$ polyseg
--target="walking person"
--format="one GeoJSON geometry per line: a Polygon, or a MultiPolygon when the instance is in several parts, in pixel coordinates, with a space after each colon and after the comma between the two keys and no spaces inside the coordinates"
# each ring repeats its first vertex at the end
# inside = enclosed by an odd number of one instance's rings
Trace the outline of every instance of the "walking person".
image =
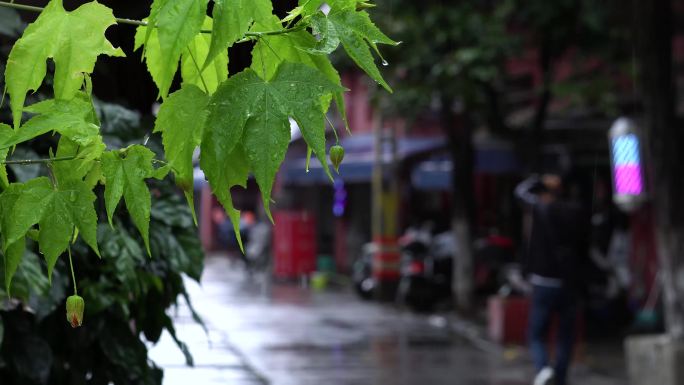
{"type": "Polygon", "coordinates": [[[541,178],[531,177],[521,183],[515,190],[516,195],[528,210],[531,221],[528,237],[528,246],[524,269],[532,286],[532,293],[529,329],[530,348],[536,371],[533,385],[565,385],[573,351],[577,313],[577,299],[580,287],[580,267],[585,256],[585,232],[588,226],[583,223],[581,205],[565,196],[562,180],[558,175],[546,175],[541,178]],[[558,318],[557,340],[555,347],[555,362],[550,361],[547,346],[549,330],[554,317],[558,318]]]}

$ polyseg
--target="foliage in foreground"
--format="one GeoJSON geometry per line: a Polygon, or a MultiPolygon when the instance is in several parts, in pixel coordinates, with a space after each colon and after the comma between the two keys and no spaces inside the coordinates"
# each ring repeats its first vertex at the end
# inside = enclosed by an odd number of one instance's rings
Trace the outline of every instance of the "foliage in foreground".
{"type": "MultiPolygon", "coordinates": [[[[113,228],[105,220],[98,223],[96,237],[101,257],[100,260],[84,241],[77,241],[71,248],[80,293],[86,302],[83,327],[75,330],[66,322],[63,305],[73,286],[69,279],[69,268],[67,260],[57,260],[51,285],[46,278],[47,265],[32,251],[26,252],[16,272],[11,289],[12,300],[3,302],[0,308],[0,376],[3,385],[36,384],[159,384],[162,378],[162,370],[148,359],[146,341],[157,342],[165,329],[175,338],[174,326],[167,313],[168,308],[175,304],[179,295],[186,296],[183,275],[199,280],[203,265],[203,255],[190,210],[170,181],[155,181],[150,186],[154,198],[150,212],[150,247],[152,258],[145,256],[146,244],[136,231],[134,220],[124,211],[118,211],[112,218],[113,228]]],[[[97,108],[101,121],[104,141],[113,148],[122,147],[141,140],[142,132],[137,128],[139,116],[118,106],[98,103],[97,108]]],[[[11,165],[10,178],[22,181],[44,174],[45,168],[11,165]]],[[[30,147],[36,149],[48,147],[50,138],[30,141],[30,147]]],[[[176,341],[190,365],[193,359],[182,342],[176,341]]],[[[100,204],[96,208],[98,217],[106,218],[106,207],[100,204]]],[[[94,190],[100,201],[105,191],[100,186],[94,190]]],[[[154,149],[162,146],[152,139],[147,145],[154,149]]],[[[20,146],[15,152],[25,154],[32,151],[20,146]]],[[[28,240],[28,250],[35,250],[35,241],[28,240]]],[[[4,265],[0,265],[0,282],[3,276],[4,265]]],[[[7,294],[0,288],[0,296],[7,298],[7,294]]]]}
{"type": "Polygon", "coordinates": [[[94,190],[104,187],[103,201],[111,231],[119,232],[113,217],[118,207],[125,205],[149,255],[155,256],[150,223],[152,200],[147,184],[172,172],[192,208],[193,152],[200,148],[200,164],[213,191],[237,229],[239,212],[233,205],[230,188],[244,186],[249,175],[253,175],[260,189],[266,211],[270,216],[271,188],[291,139],[291,119],[296,122],[308,146],[330,176],[325,141],[326,115],[333,101],[344,118],[343,88],[328,55],[340,47],[374,80],[390,91],[376,66],[373,52],[379,56],[377,44],[397,44],[375,27],[366,10],[373,5],[359,0],[326,0],[330,12],[321,11],[324,0],[303,0],[282,20],[273,14],[271,0],[214,0],[210,18],[207,14],[209,0],[154,0],[146,22],[115,19],[112,10],[96,2],[85,3],[73,11],[65,11],[61,0],[51,0],[35,21],[27,27],[10,52],[5,71],[5,86],[12,112],[12,126],[0,123],[0,160],[5,160],[15,146],[48,134],[57,134],[58,144],[49,151],[48,174],[11,184],[3,165],[0,169],[0,222],[5,284],[7,292],[29,244],[36,241],[46,261],[49,280],[61,255],[72,249],[79,238],[98,258],[103,254],[94,190]],[[162,135],[163,155],[140,143],[117,149],[107,146],[102,138],[101,125],[92,103],[93,83],[90,77],[99,55],[128,56],[105,38],[105,30],[119,21],[138,26],[134,47],[140,52],[163,100],[154,129],[162,135]],[[248,42],[254,42],[252,67],[238,74],[228,74],[228,47],[248,42]],[[54,63],[53,98],[26,106],[27,93],[40,89],[48,73],[48,59],[54,63]],[[182,80],[180,89],[172,90],[179,66],[182,80]]]}

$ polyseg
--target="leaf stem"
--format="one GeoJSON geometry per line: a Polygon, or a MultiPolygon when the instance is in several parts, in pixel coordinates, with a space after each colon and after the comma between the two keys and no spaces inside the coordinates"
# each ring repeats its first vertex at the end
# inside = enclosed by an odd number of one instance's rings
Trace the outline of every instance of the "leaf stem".
{"type": "MultiPolygon", "coordinates": [[[[305,26],[301,25],[292,28],[288,28],[280,30],[257,32],[247,32],[244,36],[251,37],[258,37],[270,35],[277,35],[284,34],[301,30],[305,28],[305,26]]],[[[23,11],[35,12],[39,13],[43,11],[44,7],[40,7],[4,1],[0,1],[0,7],[12,8],[23,11]]],[[[118,24],[123,24],[137,26],[148,26],[148,23],[140,20],[121,18],[114,18],[118,24]]],[[[201,30],[200,33],[212,33],[212,30],[201,30]]],[[[244,39],[237,42],[238,43],[249,41],[250,39],[244,39]]]]}
{"type": "Polygon", "coordinates": [[[334,125],[326,113],[325,116],[325,117],[328,123],[331,127],[335,136],[336,142],[338,145],[339,143],[339,138],[334,125]]]}
{"type": "Polygon", "coordinates": [[[68,253],[69,261],[71,272],[74,289],[74,295],[78,295],[77,286],[74,270],[72,258],[71,249],[72,248],[68,247],[68,253]]]}
{"type": "Polygon", "coordinates": [[[192,61],[198,72],[198,75],[200,79],[204,89],[207,94],[210,94],[209,88],[206,83],[202,73],[202,69],[200,68],[192,51],[188,46],[187,50],[190,55],[192,61]]]}
{"type": "Polygon", "coordinates": [[[9,165],[15,164],[18,165],[28,165],[37,164],[50,163],[58,161],[65,161],[72,160],[76,158],[75,156],[65,156],[63,157],[48,158],[38,159],[34,159],[12,160],[7,160],[0,162],[0,164],[9,165]]]}

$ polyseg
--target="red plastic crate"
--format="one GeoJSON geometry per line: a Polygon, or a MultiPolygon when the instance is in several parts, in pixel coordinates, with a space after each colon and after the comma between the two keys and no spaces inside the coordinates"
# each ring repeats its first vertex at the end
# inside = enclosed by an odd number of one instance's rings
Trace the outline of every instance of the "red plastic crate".
{"type": "Polygon", "coordinates": [[[314,215],[306,211],[278,211],[273,214],[275,225],[273,234],[274,266],[274,276],[278,278],[294,278],[312,273],[315,269],[315,262],[317,250],[316,237],[316,219],[314,215]]]}

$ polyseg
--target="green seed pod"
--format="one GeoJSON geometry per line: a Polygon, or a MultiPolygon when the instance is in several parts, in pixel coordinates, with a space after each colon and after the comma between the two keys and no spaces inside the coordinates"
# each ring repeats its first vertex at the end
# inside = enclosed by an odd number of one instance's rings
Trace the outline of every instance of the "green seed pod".
{"type": "Polygon", "coordinates": [[[339,167],[341,163],[343,160],[345,153],[345,151],[343,147],[339,145],[335,145],[330,148],[329,155],[330,155],[330,159],[337,173],[338,172],[339,174],[339,167]]]}
{"type": "Polygon", "coordinates": [[[84,308],[84,302],[83,298],[77,295],[72,295],[67,298],[66,304],[67,316],[67,320],[71,325],[74,328],[81,326],[83,320],[84,308]]]}

